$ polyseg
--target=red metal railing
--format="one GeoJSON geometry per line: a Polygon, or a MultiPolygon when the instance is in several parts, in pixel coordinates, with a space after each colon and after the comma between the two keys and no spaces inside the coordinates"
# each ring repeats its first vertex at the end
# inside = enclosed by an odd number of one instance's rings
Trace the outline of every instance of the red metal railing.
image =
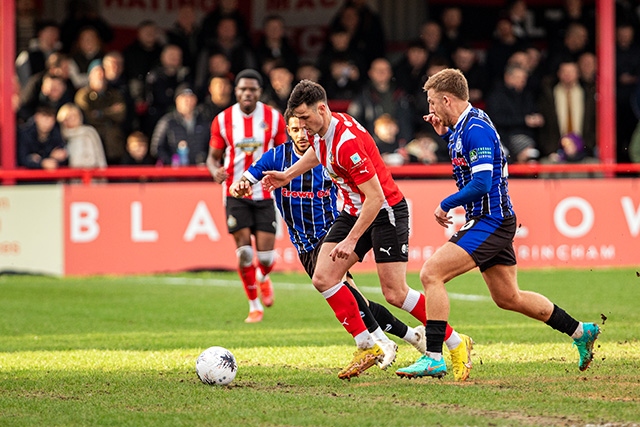
{"type": "MultiPolygon", "coordinates": [[[[115,181],[130,180],[149,180],[153,181],[172,180],[195,180],[210,179],[209,171],[203,166],[175,167],[134,167],[115,166],[102,169],[82,169],[62,168],[54,171],[26,169],[22,168],[11,170],[0,170],[0,181],[4,186],[22,182],[72,180],[89,184],[95,179],[103,179],[115,181]]],[[[520,177],[537,178],[541,175],[548,176],[579,173],[609,176],[617,174],[631,175],[636,174],[640,175],[640,164],[561,164],[553,165],[531,164],[509,165],[509,172],[511,176],[520,177]]],[[[394,177],[419,179],[449,177],[452,172],[450,164],[443,163],[431,165],[406,165],[389,168],[394,177]]]]}

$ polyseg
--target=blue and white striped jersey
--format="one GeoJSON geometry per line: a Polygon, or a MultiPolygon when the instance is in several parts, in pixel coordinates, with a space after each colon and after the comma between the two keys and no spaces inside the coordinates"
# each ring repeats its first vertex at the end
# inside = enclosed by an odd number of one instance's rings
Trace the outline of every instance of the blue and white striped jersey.
{"type": "Polygon", "coordinates": [[[470,105],[461,115],[453,130],[442,136],[448,143],[449,153],[452,161],[454,177],[459,191],[471,182],[474,174],[483,171],[488,171],[492,173],[490,191],[478,198],[465,204],[466,215],[468,219],[475,216],[487,215],[502,218],[513,216],[514,212],[508,192],[508,170],[506,158],[503,152],[499,136],[488,115],[483,111],[470,105]]]}
{"type": "MultiPolygon", "coordinates": [[[[318,243],[325,235],[339,214],[337,207],[337,189],[334,185],[329,175],[322,165],[318,165],[309,171],[295,178],[285,186],[274,190],[275,202],[288,227],[290,238],[299,253],[312,251],[318,243]]],[[[295,151],[293,142],[289,141],[268,151],[243,174],[251,183],[256,183],[264,177],[263,172],[270,170],[285,171],[301,158],[295,151]]]]}

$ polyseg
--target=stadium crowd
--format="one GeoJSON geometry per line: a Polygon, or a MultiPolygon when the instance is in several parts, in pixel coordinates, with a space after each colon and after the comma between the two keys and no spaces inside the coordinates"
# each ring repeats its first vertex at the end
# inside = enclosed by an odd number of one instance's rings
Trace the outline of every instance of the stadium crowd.
{"type": "MultiPolygon", "coordinates": [[[[328,24],[323,48],[315,61],[302,60],[287,34],[287,23],[278,15],[267,16],[253,39],[236,0],[221,0],[199,23],[192,5],[180,6],[171,29],[162,29],[150,19],[139,23],[135,40],[121,50],[105,50],[113,38],[113,29],[86,0],[70,0],[69,13],[62,23],[37,20],[26,12],[31,1],[17,0],[16,117],[18,125],[18,165],[29,168],[100,167],[107,165],[204,165],[208,152],[211,122],[216,115],[234,103],[233,80],[238,71],[251,67],[264,74],[265,88],[261,101],[283,112],[290,93],[297,82],[306,78],[324,85],[334,111],[345,111],[357,118],[374,137],[387,165],[449,162],[446,144],[421,117],[429,111],[422,88],[427,78],[445,67],[460,68],[470,84],[470,101],[491,115],[511,163],[541,162],[548,163],[597,162],[596,105],[595,11],[592,4],[581,0],[565,0],[537,22],[526,0],[509,0],[488,34],[469,34],[465,6],[433,7],[414,40],[407,40],[401,51],[389,50],[380,16],[363,0],[347,0],[328,24]]],[[[640,47],[635,36],[640,30],[640,4],[636,0],[616,1],[617,162],[640,162],[640,47]]]]}

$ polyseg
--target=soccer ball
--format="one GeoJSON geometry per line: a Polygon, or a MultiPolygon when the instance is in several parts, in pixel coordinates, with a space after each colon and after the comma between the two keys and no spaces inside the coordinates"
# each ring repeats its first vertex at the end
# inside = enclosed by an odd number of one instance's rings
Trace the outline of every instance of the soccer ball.
{"type": "Polygon", "coordinates": [[[196,362],[196,372],[199,378],[203,383],[213,385],[227,385],[233,381],[237,372],[237,364],[234,356],[230,351],[225,348],[217,346],[213,346],[203,351],[198,358],[196,362]]]}

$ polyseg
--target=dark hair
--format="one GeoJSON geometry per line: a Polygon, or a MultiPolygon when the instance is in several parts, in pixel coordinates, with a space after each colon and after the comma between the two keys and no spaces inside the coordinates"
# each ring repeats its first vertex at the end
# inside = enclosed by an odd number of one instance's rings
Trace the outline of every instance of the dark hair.
{"type": "Polygon", "coordinates": [[[288,125],[289,119],[293,117],[294,117],[293,110],[290,108],[286,108],[284,115],[285,124],[288,125]]]}
{"type": "Polygon", "coordinates": [[[287,108],[293,110],[303,104],[307,104],[309,106],[313,105],[319,102],[327,103],[327,97],[325,89],[319,84],[307,79],[304,79],[295,86],[291,94],[287,104],[287,108]]]}
{"type": "Polygon", "coordinates": [[[157,26],[156,22],[152,20],[148,19],[147,19],[140,21],[137,27],[139,29],[144,27],[153,26],[157,26]]]}
{"type": "Polygon", "coordinates": [[[240,79],[243,78],[247,78],[257,80],[260,87],[263,87],[263,79],[261,74],[257,71],[253,69],[244,69],[238,73],[235,79],[235,85],[237,85],[240,79]]]}
{"type": "Polygon", "coordinates": [[[56,114],[56,109],[48,105],[44,104],[39,104],[36,109],[35,113],[55,118],[56,114]]]}

